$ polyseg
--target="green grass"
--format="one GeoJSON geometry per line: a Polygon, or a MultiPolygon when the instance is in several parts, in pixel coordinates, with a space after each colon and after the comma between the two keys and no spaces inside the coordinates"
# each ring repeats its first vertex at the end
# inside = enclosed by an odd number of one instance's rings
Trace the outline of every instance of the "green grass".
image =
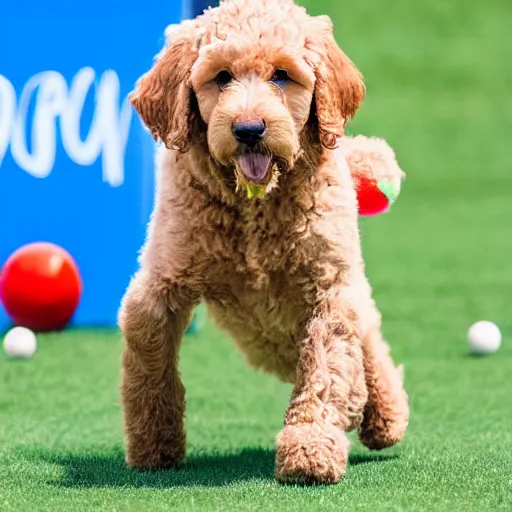
{"type": "Polygon", "coordinates": [[[378,454],[369,453],[354,439],[349,468],[343,483],[328,488],[282,487],[273,480],[274,436],[280,430],[290,388],[247,368],[228,340],[211,328],[185,340],[181,364],[188,396],[188,462],[181,471],[142,473],[128,470],[124,465],[121,414],[118,394],[120,342],[117,332],[72,332],[40,338],[39,352],[31,361],[0,361],[0,510],[181,510],[283,511],[288,510],[399,511],[491,511],[512,509],[512,272],[511,183],[512,159],[509,147],[512,134],[510,0],[454,0],[345,2],[337,11],[318,0],[307,2],[316,14],[328,10],[337,24],[339,41],[364,72],[368,85],[368,99],[350,128],[354,131],[386,137],[395,148],[408,177],[401,197],[389,215],[363,221],[363,239],[368,268],[396,360],[405,363],[407,388],[411,396],[412,416],[407,438],[402,445],[378,454]],[[465,335],[471,322],[485,318],[498,322],[504,332],[504,347],[494,356],[476,359],[468,356],[465,335]]]}

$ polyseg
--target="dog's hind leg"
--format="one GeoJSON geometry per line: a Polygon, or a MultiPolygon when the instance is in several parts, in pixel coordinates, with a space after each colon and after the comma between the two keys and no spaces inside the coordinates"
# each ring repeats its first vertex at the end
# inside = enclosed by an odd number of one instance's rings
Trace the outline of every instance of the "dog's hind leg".
{"type": "Polygon", "coordinates": [[[121,388],[127,451],[126,460],[129,465],[136,468],[172,467],[180,463],[185,455],[184,411],[185,407],[184,389],[178,371],[177,364],[180,342],[189,322],[194,302],[191,291],[179,286],[163,282],[140,271],[132,281],[124,297],[119,317],[119,324],[124,337],[125,347],[122,359],[122,381],[121,388]]]}
{"type": "Polygon", "coordinates": [[[409,408],[408,397],[403,386],[403,368],[396,367],[389,352],[389,346],[382,337],[380,315],[372,300],[371,308],[365,312],[369,315],[368,328],[363,331],[363,347],[365,374],[368,393],[368,400],[364,412],[363,421],[359,430],[359,436],[362,443],[372,450],[379,450],[393,445],[401,441],[405,434],[409,419],[409,408]]]}

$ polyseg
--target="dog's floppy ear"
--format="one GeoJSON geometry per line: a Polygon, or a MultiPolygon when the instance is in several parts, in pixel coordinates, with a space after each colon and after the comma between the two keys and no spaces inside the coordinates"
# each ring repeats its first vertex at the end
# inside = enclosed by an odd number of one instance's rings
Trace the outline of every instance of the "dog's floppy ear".
{"type": "Polygon", "coordinates": [[[306,40],[306,49],[310,51],[307,59],[313,68],[316,79],[314,94],[319,136],[323,146],[330,149],[335,149],[338,138],[343,136],[346,123],[356,112],[365,96],[365,85],[361,74],[354,64],[339,47],[334,39],[331,20],[326,16],[313,17],[314,26],[311,37],[306,40]]]}
{"type": "Polygon", "coordinates": [[[197,38],[192,27],[179,25],[169,38],[166,46],[157,57],[153,66],[148,72],[139,79],[135,89],[130,95],[131,103],[156,140],[160,139],[168,149],[186,150],[190,141],[194,124],[189,117],[194,114],[191,110],[194,99],[189,77],[191,69],[197,57],[198,51],[196,42],[197,38]]]}

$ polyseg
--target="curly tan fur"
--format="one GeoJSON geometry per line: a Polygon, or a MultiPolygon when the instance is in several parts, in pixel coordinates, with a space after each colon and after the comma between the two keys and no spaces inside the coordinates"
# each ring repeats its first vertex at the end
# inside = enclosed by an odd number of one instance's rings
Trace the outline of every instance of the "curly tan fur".
{"type": "Polygon", "coordinates": [[[359,235],[356,196],[344,147],[334,148],[347,120],[355,113],[365,91],[360,73],[334,42],[331,23],[326,17],[313,18],[289,0],[225,0],[219,7],[178,28],[132,95],[132,102],[151,132],[165,144],[159,149],[157,199],[137,271],[123,300],[118,320],[124,336],[122,392],[128,463],[135,468],[172,467],[185,457],[184,390],[178,371],[178,348],[194,307],[203,298],[216,321],[228,331],[251,365],[276,375],[294,386],[283,429],[276,439],[276,477],[283,482],[337,482],[347,465],[349,445],[345,432],[358,427],[364,443],[375,449],[400,441],[407,425],[408,405],[399,375],[380,335],[380,321],[364,271],[359,235]],[[270,155],[272,162],[262,198],[247,199],[236,162],[248,150],[236,141],[231,128],[235,119],[258,116],[267,123],[263,142],[250,150],[270,155]],[[287,70],[291,79],[282,85],[272,82],[276,68],[287,70]],[[214,77],[224,69],[234,77],[227,86],[219,86],[214,77]]]}

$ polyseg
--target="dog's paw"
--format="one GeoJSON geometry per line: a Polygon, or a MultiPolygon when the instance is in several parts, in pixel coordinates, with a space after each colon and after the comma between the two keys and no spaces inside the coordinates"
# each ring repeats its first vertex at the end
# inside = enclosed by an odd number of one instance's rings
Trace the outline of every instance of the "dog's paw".
{"type": "Polygon", "coordinates": [[[368,404],[364,414],[364,418],[359,431],[359,437],[362,443],[368,448],[372,450],[380,450],[397,444],[403,440],[408,426],[409,418],[409,411],[407,397],[404,391],[401,395],[394,403],[379,402],[368,404]]]}
{"type": "Polygon", "coordinates": [[[282,483],[319,484],[335,483],[340,480],[345,470],[348,458],[349,442],[345,433],[340,429],[331,425],[321,425],[313,423],[286,426],[279,434],[276,441],[276,479],[282,483]]]}
{"type": "Polygon", "coordinates": [[[148,470],[171,469],[179,468],[182,464],[185,457],[183,456],[175,457],[163,456],[152,458],[137,458],[126,456],[125,462],[130,468],[138,470],[148,470]]]}
{"type": "Polygon", "coordinates": [[[149,446],[149,444],[141,443],[140,444],[130,443],[127,448],[125,460],[128,466],[134,469],[148,470],[159,469],[167,469],[176,468],[180,466],[184,460],[186,455],[184,439],[176,443],[171,443],[164,445],[159,445],[149,446]]]}

